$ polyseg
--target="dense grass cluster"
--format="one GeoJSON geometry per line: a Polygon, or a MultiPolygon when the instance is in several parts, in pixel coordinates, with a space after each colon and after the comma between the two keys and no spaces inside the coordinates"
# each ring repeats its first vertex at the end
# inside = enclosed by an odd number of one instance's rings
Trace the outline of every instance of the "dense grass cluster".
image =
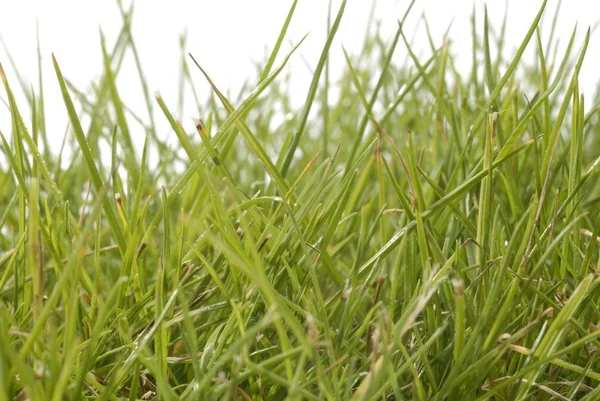
{"type": "Polygon", "coordinates": [[[14,78],[0,69],[12,118],[12,131],[2,133],[0,184],[0,399],[39,400],[283,400],[499,400],[600,399],[598,276],[600,230],[599,129],[596,100],[583,99],[577,80],[590,36],[574,34],[559,54],[552,35],[545,43],[537,26],[556,17],[542,6],[518,49],[505,50],[506,23],[494,32],[486,15],[473,16],[472,71],[457,71],[448,36],[440,44],[431,38],[431,58],[418,59],[400,26],[394,38],[369,37],[359,58],[346,54],[347,68],[339,80],[329,77],[327,56],[344,11],[345,0],[333,20],[303,108],[292,109],[284,71],[292,54],[279,54],[295,7],[295,0],[271,54],[256,80],[235,99],[227,99],[192,57],[183,68],[182,91],[209,82],[214,95],[205,104],[197,100],[197,133],[188,134],[174,116],[172,99],[151,98],[129,29],[130,12],[122,10],[126,22],[114,48],[103,45],[105,71],[91,95],[68,84],[68,67],[53,60],[70,123],[64,142],[78,151],[52,155],[48,142],[57,138],[46,131],[43,95],[23,86],[30,104],[16,104],[14,78]],[[121,100],[116,82],[124,56],[134,54],[149,114],[137,118],[121,100]],[[180,144],[174,148],[156,133],[155,119],[167,119],[180,144]],[[147,133],[143,151],[135,153],[133,130],[147,133]],[[536,61],[523,58],[526,48],[535,49],[536,61]],[[394,52],[408,56],[404,64],[395,63],[394,52]],[[157,151],[157,162],[149,163],[149,152],[157,151]],[[33,119],[23,120],[27,106],[33,119]]]}

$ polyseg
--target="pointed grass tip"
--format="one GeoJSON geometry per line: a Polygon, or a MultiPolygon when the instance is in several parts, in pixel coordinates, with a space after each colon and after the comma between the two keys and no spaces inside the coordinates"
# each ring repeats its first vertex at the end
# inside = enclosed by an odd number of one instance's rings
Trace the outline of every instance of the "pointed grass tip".
{"type": "Polygon", "coordinates": [[[191,117],[197,130],[202,133],[204,132],[204,124],[202,120],[198,118],[191,117]]]}

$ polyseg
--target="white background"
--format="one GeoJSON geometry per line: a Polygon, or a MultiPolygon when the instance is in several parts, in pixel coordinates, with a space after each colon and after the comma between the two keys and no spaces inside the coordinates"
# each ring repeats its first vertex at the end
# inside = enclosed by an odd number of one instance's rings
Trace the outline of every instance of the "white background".
{"type": "MultiPolygon", "coordinates": [[[[177,86],[180,61],[179,35],[187,29],[187,48],[213,77],[218,86],[236,90],[247,78],[256,79],[252,61],[262,61],[274,44],[292,0],[178,0],[168,1],[140,0],[136,2],[132,29],[151,92],[159,91],[171,109],[177,107],[177,86]]],[[[67,118],[52,66],[51,53],[55,54],[65,76],[81,90],[89,89],[91,80],[99,78],[103,68],[100,46],[100,29],[105,33],[109,50],[113,45],[122,22],[116,1],[54,0],[0,0],[0,33],[23,78],[37,91],[36,22],[39,28],[44,70],[44,86],[48,117],[48,131],[57,144],[65,131],[67,118]]],[[[470,16],[475,6],[481,31],[484,0],[417,0],[405,29],[409,38],[417,28],[414,45],[418,50],[428,47],[420,16],[425,15],[440,46],[442,34],[453,20],[450,37],[453,42],[453,51],[459,55],[459,66],[468,73],[471,57],[470,16]]],[[[328,4],[328,0],[300,0],[287,39],[282,49],[284,54],[306,34],[311,33],[288,67],[292,75],[292,90],[295,102],[303,103],[310,77],[308,64],[314,67],[324,42],[328,4]]],[[[372,2],[365,0],[348,0],[347,8],[331,52],[333,73],[343,66],[342,45],[351,53],[357,53],[361,47],[372,2]]],[[[542,2],[531,0],[489,0],[487,4],[490,18],[495,26],[499,26],[507,6],[509,50],[517,47],[542,2]]],[[[577,50],[587,29],[600,19],[597,1],[589,0],[563,0],[557,31],[563,43],[567,41],[575,24],[579,22],[577,50]]],[[[398,22],[408,5],[409,0],[380,0],[375,3],[375,17],[382,21],[383,37],[392,38],[398,22]]],[[[143,115],[144,107],[137,76],[131,73],[133,64],[131,57],[118,82],[121,95],[126,104],[143,115]]],[[[582,92],[592,96],[599,75],[600,40],[593,34],[581,80],[582,92]]],[[[19,93],[17,79],[4,50],[0,46],[0,60],[15,91],[19,93]]],[[[10,118],[6,107],[0,103],[0,131],[10,136],[10,118]]],[[[542,32],[547,36],[557,1],[549,0],[542,32]]],[[[209,88],[198,73],[194,70],[200,95],[206,97],[209,93],[209,88]]],[[[403,59],[407,53],[401,43],[397,52],[403,59]]],[[[169,130],[166,122],[158,116],[162,131],[169,130]]],[[[332,10],[334,17],[341,0],[334,0],[332,10]]],[[[193,123],[188,119],[181,122],[188,128],[193,123]]],[[[0,99],[7,100],[4,91],[0,89],[0,99]]],[[[24,97],[20,96],[22,108],[26,108],[24,97]]]]}

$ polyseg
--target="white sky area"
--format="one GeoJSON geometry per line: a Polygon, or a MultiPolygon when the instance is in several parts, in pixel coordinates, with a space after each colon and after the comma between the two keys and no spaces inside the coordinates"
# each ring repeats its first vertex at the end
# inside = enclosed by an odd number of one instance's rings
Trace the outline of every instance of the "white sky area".
{"type": "MultiPolygon", "coordinates": [[[[170,109],[176,110],[181,52],[178,37],[187,30],[187,50],[194,55],[222,89],[236,89],[249,77],[254,83],[257,77],[252,61],[263,61],[272,48],[292,2],[288,0],[174,0],[170,1],[138,0],[135,5],[132,30],[151,93],[159,91],[170,109]]],[[[43,66],[48,131],[58,149],[67,123],[66,113],[52,65],[50,54],[54,53],[66,78],[81,90],[89,90],[91,81],[100,77],[103,69],[99,30],[106,35],[108,49],[112,48],[123,22],[116,1],[48,0],[0,0],[0,33],[22,77],[37,91],[36,22],[39,27],[43,66]]],[[[407,36],[414,37],[414,45],[426,58],[428,46],[421,16],[426,16],[438,46],[447,27],[453,21],[450,33],[454,51],[459,57],[458,67],[470,72],[471,29],[469,20],[474,6],[477,11],[479,31],[483,31],[483,8],[486,3],[492,24],[499,28],[506,6],[508,11],[508,52],[518,46],[541,4],[539,0],[417,0],[406,25],[407,36]]],[[[295,103],[303,104],[310,80],[309,66],[315,67],[325,40],[328,0],[300,0],[281,53],[285,53],[306,34],[311,33],[287,67],[292,77],[291,88],[295,103]]],[[[357,54],[362,46],[368,18],[373,2],[365,0],[348,0],[345,14],[331,51],[332,75],[344,65],[342,45],[352,54],[357,54]]],[[[575,24],[579,27],[575,52],[579,50],[586,30],[600,19],[600,3],[596,0],[564,0],[556,29],[564,46],[575,24]]],[[[117,81],[123,101],[141,116],[145,115],[145,107],[132,57],[128,57],[117,81]]],[[[399,20],[409,4],[410,0],[380,0],[375,2],[375,18],[382,21],[381,34],[391,41],[399,20]]],[[[599,75],[600,39],[596,32],[592,37],[581,79],[581,89],[591,99],[599,75]]],[[[27,110],[27,104],[18,86],[18,81],[4,49],[0,45],[0,58],[22,108],[27,110]]],[[[10,115],[5,105],[0,102],[0,131],[10,136],[10,115]]],[[[557,1],[549,0],[542,32],[547,37],[557,1]]],[[[210,89],[198,71],[192,67],[200,97],[207,98],[210,89]]],[[[188,131],[193,131],[193,124],[185,108],[182,122],[188,131]]],[[[168,122],[157,114],[160,132],[168,133],[168,122]]],[[[396,53],[400,61],[406,57],[406,48],[400,43],[396,53]]],[[[530,58],[535,50],[535,35],[528,50],[530,58]]],[[[332,10],[334,17],[341,0],[334,0],[332,10]]],[[[6,94],[2,88],[0,98],[6,102],[6,94]]]]}

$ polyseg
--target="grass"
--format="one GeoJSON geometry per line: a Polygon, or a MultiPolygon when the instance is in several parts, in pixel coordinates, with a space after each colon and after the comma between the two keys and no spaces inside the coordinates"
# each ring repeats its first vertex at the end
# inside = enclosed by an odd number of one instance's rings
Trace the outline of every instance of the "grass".
{"type": "Polygon", "coordinates": [[[502,400],[600,400],[599,320],[600,162],[598,98],[586,99],[577,81],[591,33],[573,34],[564,49],[555,46],[553,26],[560,13],[541,8],[515,52],[505,50],[506,20],[497,31],[488,14],[473,16],[472,69],[458,71],[448,33],[440,43],[430,37],[430,57],[417,57],[400,24],[392,39],[372,33],[358,56],[345,53],[347,67],[338,79],[332,79],[327,58],[346,5],[330,10],[328,34],[302,108],[291,108],[286,64],[300,43],[286,49],[286,32],[297,5],[294,0],[271,53],[254,82],[234,98],[228,98],[195,59],[184,55],[180,90],[193,92],[198,111],[197,132],[187,134],[173,110],[173,100],[150,94],[129,25],[131,10],[121,10],[125,25],[112,49],[102,38],[104,73],[90,94],[73,87],[67,79],[69,67],[52,58],[57,76],[38,78],[58,80],[70,124],[63,144],[79,151],[51,154],[49,143],[58,139],[45,128],[44,93],[33,93],[29,84],[0,70],[13,125],[0,139],[0,400],[139,400],[385,400],[502,400]],[[135,116],[121,99],[117,80],[124,55],[134,56],[148,115],[135,116]],[[155,132],[158,119],[167,119],[178,141],[176,148],[155,132]],[[198,100],[196,86],[209,83],[213,94],[205,103],[198,100]],[[132,131],[146,132],[143,151],[136,153],[132,131]],[[24,90],[28,104],[16,104],[14,90],[24,90]],[[539,25],[550,24],[550,41],[545,44],[539,25]],[[394,63],[396,52],[408,55],[405,64],[394,63]]]}

